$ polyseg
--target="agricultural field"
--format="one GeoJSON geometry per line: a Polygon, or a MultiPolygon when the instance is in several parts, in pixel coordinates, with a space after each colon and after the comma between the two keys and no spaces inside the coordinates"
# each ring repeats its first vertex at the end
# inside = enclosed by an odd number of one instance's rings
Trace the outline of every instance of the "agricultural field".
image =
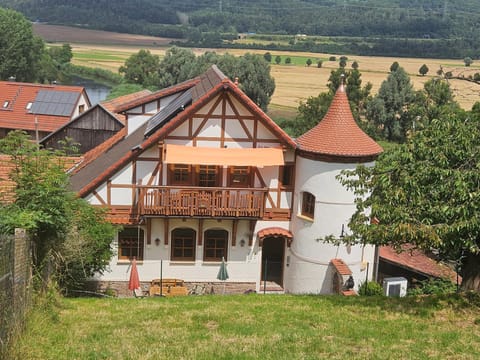
{"type": "MultiPolygon", "coordinates": [[[[74,54],[73,63],[79,65],[104,68],[113,71],[117,71],[131,54],[136,53],[140,49],[144,48],[157,55],[163,56],[168,47],[168,39],[112,33],[64,27],[55,27],[49,32],[45,30],[40,31],[38,25],[33,30],[52,45],[68,42],[72,45],[74,54]],[[56,34],[61,31],[62,36],[56,34]]],[[[326,85],[332,69],[338,68],[338,61],[329,61],[331,54],[326,54],[302,52],[294,52],[271,51],[272,57],[272,75],[275,79],[276,87],[270,106],[271,111],[276,111],[290,113],[294,112],[300,101],[304,100],[310,96],[316,96],[327,89],[326,85]],[[276,65],[274,59],[278,54],[282,59],[281,65],[276,65]],[[318,69],[316,64],[319,59],[323,61],[322,67],[318,69]],[[305,66],[307,59],[311,59],[313,64],[309,67],[305,66]],[[287,57],[291,58],[292,64],[284,64],[287,57]]],[[[357,62],[362,75],[363,83],[372,82],[372,93],[375,94],[383,81],[387,78],[391,64],[396,61],[408,72],[415,88],[420,89],[427,80],[435,76],[441,66],[445,71],[451,71],[454,76],[468,76],[480,71],[480,62],[475,62],[469,67],[465,67],[462,59],[431,59],[353,56],[345,55],[348,59],[346,68],[350,68],[353,61],[357,62]],[[429,71],[426,76],[420,76],[418,70],[424,64],[428,65],[429,71]]],[[[464,109],[469,110],[476,101],[480,101],[480,85],[463,80],[451,79],[450,82],[456,99],[464,109]]],[[[239,56],[247,52],[265,54],[265,50],[223,49],[191,49],[197,54],[201,54],[206,51],[228,52],[234,55],[239,56]]],[[[335,55],[338,59],[341,55],[335,55]]]]}

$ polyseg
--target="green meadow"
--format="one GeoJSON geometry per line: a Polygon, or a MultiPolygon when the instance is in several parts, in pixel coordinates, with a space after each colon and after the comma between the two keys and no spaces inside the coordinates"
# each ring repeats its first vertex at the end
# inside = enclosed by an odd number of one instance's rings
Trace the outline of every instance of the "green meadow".
{"type": "Polygon", "coordinates": [[[30,317],[24,334],[13,348],[12,359],[31,359],[476,359],[480,358],[480,299],[478,295],[460,296],[456,295],[400,298],[280,295],[213,295],[170,298],[96,298],[58,299],[55,307],[38,305],[30,317]]]}

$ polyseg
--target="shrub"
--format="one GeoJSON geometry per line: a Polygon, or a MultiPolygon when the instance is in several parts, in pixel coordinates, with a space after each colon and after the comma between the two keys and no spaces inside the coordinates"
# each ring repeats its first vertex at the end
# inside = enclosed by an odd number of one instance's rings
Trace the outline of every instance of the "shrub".
{"type": "Polygon", "coordinates": [[[336,61],[336,57],[334,56],[330,56],[329,59],[329,61],[336,61]]]}
{"type": "Polygon", "coordinates": [[[359,295],[366,296],[383,296],[383,290],[382,286],[378,283],[373,281],[366,281],[361,284],[359,288],[359,295]]]}
{"type": "Polygon", "coordinates": [[[456,285],[449,280],[439,279],[426,279],[428,280],[420,281],[417,287],[408,290],[408,295],[416,296],[417,295],[433,295],[433,294],[437,295],[454,293],[456,290],[456,285]]]}

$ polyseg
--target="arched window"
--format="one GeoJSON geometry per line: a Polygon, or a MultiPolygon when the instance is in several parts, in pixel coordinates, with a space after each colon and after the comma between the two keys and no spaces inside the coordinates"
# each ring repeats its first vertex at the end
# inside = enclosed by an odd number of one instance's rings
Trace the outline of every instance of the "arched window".
{"type": "Polygon", "coordinates": [[[195,261],[196,235],[196,231],[192,229],[188,228],[177,228],[172,231],[171,258],[171,260],[178,261],[195,261]]]}
{"type": "Polygon", "coordinates": [[[315,196],[312,194],[308,192],[303,192],[302,197],[301,211],[301,215],[312,219],[314,218],[315,206],[315,196]]]}
{"type": "Polygon", "coordinates": [[[221,261],[223,256],[226,261],[227,260],[228,238],[228,232],[225,230],[216,230],[213,229],[205,231],[204,236],[204,261],[221,261]]]}
{"type": "Polygon", "coordinates": [[[118,260],[132,260],[134,256],[138,260],[143,260],[144,238],[144,232],[141,228],[133,227],[123,229],[119,234],[118,232],[118,260]]]}

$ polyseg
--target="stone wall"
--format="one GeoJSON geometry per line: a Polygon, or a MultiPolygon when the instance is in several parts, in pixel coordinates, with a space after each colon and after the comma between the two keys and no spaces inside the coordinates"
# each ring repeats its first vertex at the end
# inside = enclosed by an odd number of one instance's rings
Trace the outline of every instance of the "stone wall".
{"type": "MultiPolygon", "coordinates": [[[[195,288],[196,291],[203,294],[242,294],[248,292],[253,292],[255,289],[255,283],[251,282],[184,282],[189,291],[195,288]]],[[[132,297],[133,295],[132,291],[128,289],[128,282],[124,281],[90,281],[87,286],[88,291],[112,296],[123,297],[132,297]]],[[[144,292],[148,292],[150,286],[150,282],[141,282],[141,287],[144,292]]]]}

